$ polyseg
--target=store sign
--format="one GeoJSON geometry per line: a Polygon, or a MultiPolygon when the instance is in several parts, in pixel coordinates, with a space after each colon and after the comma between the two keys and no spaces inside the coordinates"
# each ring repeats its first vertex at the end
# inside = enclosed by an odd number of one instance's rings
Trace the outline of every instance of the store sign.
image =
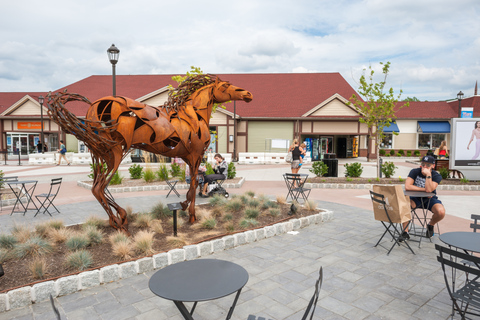
{"type": "Polygon", "coordinates": [[[41,128],[41,122],[18,122],[17,125],[17,129],[20,130],[33,130],[37,129],[40,130],[41,128]]]}

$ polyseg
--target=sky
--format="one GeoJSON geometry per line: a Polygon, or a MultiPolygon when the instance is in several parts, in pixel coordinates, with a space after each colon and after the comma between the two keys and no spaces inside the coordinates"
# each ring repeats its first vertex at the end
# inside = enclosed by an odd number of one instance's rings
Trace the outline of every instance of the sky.
{"type": "Polygon", "coordinates": [[[117,75],[152,74],[183,74],[193,66],[199,67],[206,73],[282,73],[339,72],[354,89],[358,89],[360,77],[370,65],[375,71],[373,82],[383,81],[380,62],[391,62],[386,87],[398,94],[403,91],[401,98],[412,97],[430,101],[454,99],[460,90],[468,97],[474,94],[475,81],[480,80],[480,0],[365,0],[361,1],[335,0],[278,0],[204,1],[126,0],[107,1],[89,0],[21,0],[13,1],[1,0],[0,8],[0,92],[45,92],[63,87],[92,75],[111,75],[112,67],[107,56],[107,50],[113,43],[121,50],[116,69],[117,75]]]}

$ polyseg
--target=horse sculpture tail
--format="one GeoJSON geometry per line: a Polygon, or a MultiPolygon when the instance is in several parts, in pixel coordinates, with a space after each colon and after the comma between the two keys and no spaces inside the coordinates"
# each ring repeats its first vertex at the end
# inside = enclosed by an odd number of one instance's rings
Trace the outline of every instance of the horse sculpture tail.
{"type": "Polygon", "coordinates": [[[85,97],[78,94],[65,92],[52,94],[51,91],[47,96],[48,100],[47,105],[49,117],[62,128],[65,132],[73,135],[79,140],[83,141],[90,150],[93,150],[98,148],[106,150],[110,149],[114,145],[118,143],[118,142],[107,139],[104,136],[109,136],[114,131],[116,126],[110,123],[95,121],[84,119],[79,119],[65,107],[66,103],[74,101],[83,102],[91,106],[91,102],[85,97]]]}

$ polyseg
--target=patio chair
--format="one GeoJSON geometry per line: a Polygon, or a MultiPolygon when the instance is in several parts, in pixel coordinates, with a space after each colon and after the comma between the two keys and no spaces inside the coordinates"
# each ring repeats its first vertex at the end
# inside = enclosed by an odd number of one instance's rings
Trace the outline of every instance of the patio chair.
{"type": "Polygon", "coordinates": [[[18,181],[18,176],[14,176],[12,177],[1,177],[0,180],[0,184],[2,184],[2,185],[0,189],[0,210],[3,210],[3,206],[2,197],[4,194],[10,194],[9,189],[5,188],[6,184],[9,182],[18,181]]]}
{"type": "Polygon", "coordinates": [[[453,303],[453,309],[452,318],[457,311],[463,320],[468,315],[473,315],[476,317],[480,317],[480,269],[477,267],[480,263],[480,258],[467,253],[444,247],[437,244],[434,246],[439,253],[436,260],[441,263],[447,290],[453,303]],[[457,271],[475,275],[470,281],[466,275],[463,282],[459,278],[462,276],[457,275],[457,271]],[[468,264],[463,264],[462,261],[468,261],[468,264]],[[455,285],[460,283],[461,284],[457,289],[455,285]]]}
{"type": "Polygon", "coordinates": [[[51,190],[47,193],[43,193],[35,196],[40,205],[35,215],[35,216],[39,213],[42,208],[44,208],[43,215],[46,211],[51,217],[52,215],[48,209],[52,205],[58,213],[60,212],[53,203],[53,202],[57,195],[61,186],[62,178],[55,178],[51,180],[50,189],[51,190]],[[39,199],[43,198],[43,201],[39,199]]]}
{"type": "Polygon", "coordinates": [[[61,320],[60,314],[59,311],[55,305],[55,303],[52,295],[50,293],[50,301],[57,320],[61,320]]]}
{"type": "MultiPolygon", "coordinates": [[[[309,302],[309,303],[305,312],[301,319],[304,320],[308,320],[306,319],[312,320],[315,312],[316,304],[317,304],[319,295],[323,280],[323,267],[320,267],[319,274],[319,276],[315,284],[315,290],[313,295],[309,302]]],[[[247,319],[248,320],[267,320],[266,318],[258,316],[253,315],[249,315],[247,319]]],[[[272,319],[267,319],[270,320],[274,320],[272,319]]]]}
{"type": "Polygon", "coordinates": [[[305,183],[308,178],[308,175],[298,174],[286,173],[283,175],[288,191],[286,199],[290,196],[293,201],[297,202],[301,195],[305,202],[306,202],[311,191],[311,189],[304,188],[305,183]]]}

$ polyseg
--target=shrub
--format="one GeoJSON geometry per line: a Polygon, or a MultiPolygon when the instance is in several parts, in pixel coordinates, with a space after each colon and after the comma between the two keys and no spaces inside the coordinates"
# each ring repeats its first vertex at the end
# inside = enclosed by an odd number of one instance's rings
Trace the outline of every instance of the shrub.
{"type": "Polygon", "coordinates": [[[276,208],[272,208],[269,210],[269,214],[274,217],[278,216],[279,214],[280,216],[280,209],[276,208]]]}
{"type": "Polygon", "coordinates": [[[234,163],[232,162],[231,162],[228,164],[227,179],[234,179],[236,176],[236,168],[234,163]]]}
{"type": "Polygon", "coordinates": [[[81,233],[75,233],[68,238],[65,243],[68,249],[72,251],[86,248],[90,245],[90,241],[89,237],[85,234],[81,233]]]}
{"type": "Polygon", "coordinates": [[[276,202],[279,204],[285,204],[287,203],[286,198],[285,196],[276,196],[276,202]]]}
{"type": "Polygon", "coordinates": [[[159,180],[164,181],[168,180],[169,177],[168,170],[166,166],[167,165],[162,164],[157,171],[156,174],[159,179],[159,180]]]}
{"type": "MultiPolygon", "coordinates": [[[[99,164],[90,164],[90,168],[91,172],[88,176],[89,177],[87,178],[94,179],[94,174],[93,172],[95,167],[101,165],[99,164]]],[[[103,165],[102,171],[101,169],[102,173],[105,173],[108,169],[107,165],[105,162],[103,165]]]]}
{"type": "Polygon", "coordinates": [[[54,229],[52,228],[49,230],[48,237],[53,243],[62,243],[64,242],[71,236],[72,232],[68,229],[64,228],[60,229],[54,229]]]}
{"type": "Polygon", "coordinates": [[[4,174],[3,170],[0,170],[0,188],[4,188],[4,184],[3,180],[4,174]]]}
{"type": "Polygon", "coordinates": [[[224,197],[217,194],[214,195],[214,196],[209,199],[209,204],[213,206],[220,206],[224,204],[225,204],[226,200],[224,197]]]}
{"type": "Polygon", "coordinates": [[[345,172],[345,176],[348,177],[360,177],[363,171],[362,165],[359,163],[357,162],[349,164],[347,162],[344,166],[346,170],[345,172]]]}
{"type": "Polygon", "coordinates": [[[17,239],[14,235],[8,234],[0,234],[0,248],[8,249],[12,249],[18,241],[17,239]]]}
{"type": "Polygon", "coordinates": [[[167,242],[168,244],[178,248],[179,247],[185,246],[187,242],[186,241],[184,236],[179,234],[177,237],[173,236],[170,236],[166,237],[167,242]]]}
{"type": "Polygon", "coordinates": [[[45,277],[47,269],[47,265],[45,259],[36,257],[33,261],[29,263],[29,269],[34,279],[42,279],[45,277]]]}
{"type": "Polygon", "coordinates": [[[315,211],[317,207],[317,203],[316,202],[312,200],[308,200],[304,205],[307,210],[310,211],[315,211]]]}
{"type": "Polygon", "coordinates": [[[153,247],[154,233],[152,232],[144,231],[140,231],[135,235],[134,240],[134,245],[137,250],[142,253],[147,255],[153,253],[153,247]]]}
{"type": "Polygon", "coordinates": [[[379,151],[379,155],[381,156],[385,156],[386,152],[384,149],[380,149],[379,151]]]}
{"type": "Polygon", "coordinates": [[[110,243],[113,245],[118,242],[129,242],[130,240],[128,236],[123,232],[119,230],[110,235],[109,238],[110,243]]]}
{"type": "Polygon", "coordinates": [[[312,168],[308,170],[317,176],[317,177],[321,177],[328,173],[328,166],[322,161],[314,161],[312,164],[312,168]]]}
{"type": "Polygon", "coordinates": [[[411,157],[412,153],[411,149],[410,151],[409,149],[406,154],[407,154],[407,157],[411,157]]]}
{"type": "Polygon", "coordinates": [[[164,232],[163,225],[161,220],[153,220],[150,226],[150,229],[154,232],[159,234],[163,234],[164,232]]]}
{"type": "Polygon", "coordinates": [[[133,226],[140,227],[150,227],[154,219],[152,215],[148,213],[141,213],[136,216],[135,220],[132,224],[133,226]]]}
{"type": "Polygon", "coordinates": [[[132,179],[140,179],[142,176],[143,167],[137,164],[133,164],[129,169],[130,177],[132,179]]]}
{"type": "Polygon", "coordinates": [[[46,254],[52,252],[53,248],[50,242],[38,236],[33,236],[23,243],[17,244],[14,249],[15,254],[18,258],[22,258],[28,255],[39,255],[46,254]]]}
{"type": "Polygon", "coordinates": [[[399,153],[396,154],[397,157],[401,157],[403,155],[399,153]]]}
{"type": "Polygon", "coordinates": [[[251,198],[248,202],[248,206],[250,206],[252,208],[258,208],[260,206],[260,202],[259,200],[255,198],[251,198]]]}
{"type": "Polygon", "coordinates": [[[85,250],[79,250],[69,254],[66,258],[66,262],[67,266],[77,271],[81,271],[87,269],[92,265],[93,261],[91,254],[87,251],[85,250]]]}
{"type": "Polygon", "coordinates": [[[395,152],[392,148],[389,153],[392,157],[393,156],[395,155],[395,152]]]}
{"type": "Polygon", "coordinates": [[[226,214],[223,216],[223,220],[225,221],[229,221],[233,220],[233,215],[231,214],[226,214]]]}
{"type": "Polygon", "coordinates": [[[108,222],[96,216],[92,215],[85,221],[85,222],[82,226],[84,229],[91,226],[98,228],[106,226],[108,222]]]}
{"type": "Polygon", "coordinates": [[[420,154],[421,154],[419,150],[415,150],[414,152],[414,156],[420,156],[420,154]]]}
{"type": "Polygon", "coordinates": [[[217,224],[217,220],[214,218],[209,218],[211,219],[207,219],[202,222],[202,226],[207,229],[213,229],[215,228],[217,224]]]}
{"type": "Polygon", "coordinates": [[[403,149],[399,149],[401,150],[398,150],[398,154],[400,154],[402,156],[406,155],[405,154],[403,149]]]}
{"type": "Polygon", "coordinates": [[[24,242],[28,240],[32,235],[32,233],[26,226],[22,225],[15,225],[12,229],[11,233],[13,234],[18,241],[19,242],[24,242]]]}
{"type": "Polygon", "coordinates": [[[180,165],[174,162],[171,163],[170,172],[172,177],[178,177],[180,175],[181,169],[180,165]]]}
{"type": "Polygon", "coordinates": [[[255,219],[259,216],[260,212],[259,210],[253,207],[247,207],[245,210],[245,216],[249,219],[255,219]]]}
{"type": "Polygon", "coordinates": [[[447,168],[441,168],[440,167],[439,172],[442,177],[442,179],[448,179],[449,177],[449,169],[447,168]]]}
{"type": "Polygon", "coordinates": [[[48,222],[48,225],[52,228],[58,230],[64,228],[64,224],[62,220],[52,220],[48,222]]]}
{"type": "Polygon", "coordinates": [[[127,237],[127,240],[123,241],[119,241],[112,244],[112,254],[123,259],[130,259],[133,254],[133,248],[131,243],[129,239],[127,237]]]}
{"type": "Polygon", "coordinates": [[[461,178],[460,182],[461,181],[463,183],[469,183],[469,180],[466,178],[461,178]]]}
{"type": "Polygon", "coordinates": [[[250,227],[256,227],[254,226],[258,225],[258,221],[254,219],[243,219],[240,223],[240,227],[244,229],[246,229],[250,227]]]}
{"type": "Polygon", "coordinates": [[[167,208],[169,207],[167,206],[166,206],[162,203],[160,202],[152,208],[151,211],[152,216],[156,219],[168,218],[173,216],[173,212],[167,208]]]}
{"type": "Polygon", "coordinates": [[[246,195],[253,198],[254,196],[255,198],[255,191],[251,190],[249,190],[245,192],[245,196],[246,195]]]}
{"type": "Polygon", "coordinates": [[[243,205],[242,201],[238,198],[237,198],[230,200],[225,206],[225,210],[228,211],[233,212],[237,212],[241,210],[242,209],[243,205]]]}
{"type": "Polygon", "coordinates": [[[0,264],[3,263],[9,259],[10,259],[11,255],[11,252],[9,250],[2,248],[0,248],[0,264]]]}
{"type": "Polygon", "coordinates": [[[186,173],[185,169],[181,169],[180,173],[178,177],[180,182],[185,182],[186,180],[186,173]]]}
{"type": "MultiPolygon", "coordinates": [[[[155,180],[155,173],[151,167],[146,167],[144,172],[143,175],[143,179],[148,183],[149,183],[155,180]]],[[[166,171],[166,167],[163,165],[165,168],[166,171]]],[[[167,172],[167,176],[168,178],[168,174],[167,172]]]]}
{"type": "Polygon", "coordinates": [[[104,233],[100,230],[94,226],[89,226],[85,228],[85,233],[90,241],[90,244],[97,244],[102,243],[104,235],[104,233]]]}
{"type": "Polygon", "coordinates": [[[213,169],[211,164],[207,162],[206,165],[206,171],[205,173],[206,175],[213,174],[215,173],[213,169]]]}
{"type": "Polygon", "coordinates": [[[387,178],[391,178],[394,174],[396,169],[398,169],[399,168],[395,166],[393,162],[386,162],[382,164],[381,171],[384,175],[387,178]]]}
{"type": "Polygon", "coordinates": [[[117,170],[113,175],[111,180],[110,181],[109,185],[120,185],[122,183],[123,179],[123,178],[117,170]]]}
{"type": "Polygon", "coordinates": [[[50,228],[47,222],[45,222],[35,225],[35,230],[36,234],[44,238],[46,237],[50,228]]]}

